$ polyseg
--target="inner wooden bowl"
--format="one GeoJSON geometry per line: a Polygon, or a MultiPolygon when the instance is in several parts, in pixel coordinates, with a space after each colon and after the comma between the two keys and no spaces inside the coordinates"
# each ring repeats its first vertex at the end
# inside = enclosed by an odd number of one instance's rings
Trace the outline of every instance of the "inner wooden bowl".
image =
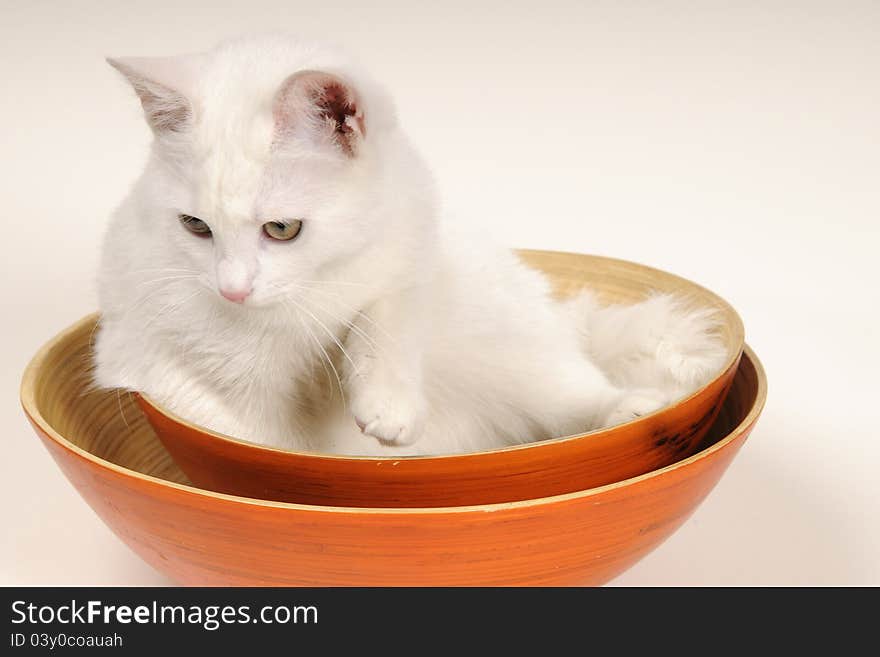
{"type": "Polygon", "coordinates": [[[560,494],[608,484],[666,466],[693,453],[713,421],[734,376],[745,339],[741,320],[729,304],[713,293],[680,277],[630,262],[580,254],[522,250],[521,258],[550,277],[558,297],[565,297],[588,287],[609,303],[633,303],[656,291],[682,294],[697,305],[716,309],[721,322],[719,334],[727,350],[727,362],[716,378],[686,399],[629,423],[597,431],[484,452],[443,456],[376,458],[337,456],[275,449],[229,437],[190,423],[141,396],[138,401],[163,444],[183,471],[199,488],[270,500],[326,505],[390,507],[450,506],[511,501],[560,494]]]}
{"type": "Polygon", "coordinates": [[[766,396],[766,379],[758,361],[747,347],[730,391],[699,452],[673,465],[606,486],[555,496],[507,503],[433,508],[364,508],[294,504],[239,497],[193,487],[158,440],[130,394],[96,390],[91,385],[89,336],[96,319],[85,319],[53,339],[35,356],[24,375],[21,391],[22,406],[39,436],[72,484],[109,527],[144,560],[181,584],[205,585],[381,586],[386,585],[562,585],[603,583],[625,570],[676,530],[713,488],[756,423],[766,396]]]}

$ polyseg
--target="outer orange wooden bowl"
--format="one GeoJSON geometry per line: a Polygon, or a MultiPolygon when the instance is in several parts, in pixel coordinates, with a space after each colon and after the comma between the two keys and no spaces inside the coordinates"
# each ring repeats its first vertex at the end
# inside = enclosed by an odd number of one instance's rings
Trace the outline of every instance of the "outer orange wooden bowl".
{"type": "Polygon", "coordinates": [[[451,456],[376,458],[332,456],[269,448],[228,437],[189,423],[166,411],[144,396],[138,400],[163,444],[189,479],[201,488],[262,499],[324,505],[388,507],[445,506],[492,503],[560,494],[608,484],[662,467],[692,454],[709,428],[732,381],[743,345],[743,326],[736,312],[718,296],[684,279],[637,264],[593,256],[551,252],[521,251],[526,262],[548,274],[561,297],[590,286],[611,302],[634,302],[655,290],[684,294],[699,304],[717,309],[723,323],[721,334],[728,351],[728,361],[719,376],[687,399],[627,424],[590,433],[485,452],[451,456]]]}
{"type": "Polygon", "coordinates": [[[232,496],[190,487],[129,396],[89,388],[89,336],[96,318],[84,319],[51,341],[37,354],[25,372],[21,391],[23,407],[39,436],[70,481],[108,526],[144,560],[180,583],[208,585],[547,585],[600,584],[622,572],[668,537],[688,517],[718,481],[755,424],[766,398],[766,382],[761,365],[747,348],[730,392],[699,453],[659,470],[598,488],[538,499],[463,507],[378,509],[291,504],[232,496]]]}

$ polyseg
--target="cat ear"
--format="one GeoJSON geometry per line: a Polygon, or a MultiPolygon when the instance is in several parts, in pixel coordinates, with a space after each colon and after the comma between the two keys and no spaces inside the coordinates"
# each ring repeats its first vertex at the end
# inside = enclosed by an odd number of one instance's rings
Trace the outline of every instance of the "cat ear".
{"type": "Polygon", "coordinates": [[[139,97],[148,123],[156,135],[168,132],[183,132],[189,125],[192,118],[192,106],[187,94],[193,85],[194,69],[192,58],[186,57],[132,57],[130,58],[107,58],[107,62],[126,77],[139,97]]]}
{"type": "Polygon", "coordinates": [[[273,110],[276,130],[280,136],[295,135],[323,145],[329,146],[349,157],[355,156],[366,134],[362,104],[358,95],[350,84],[337,75],[325,72],[308,70],[295,73],[284,81],[275,96],[273,110]]]}

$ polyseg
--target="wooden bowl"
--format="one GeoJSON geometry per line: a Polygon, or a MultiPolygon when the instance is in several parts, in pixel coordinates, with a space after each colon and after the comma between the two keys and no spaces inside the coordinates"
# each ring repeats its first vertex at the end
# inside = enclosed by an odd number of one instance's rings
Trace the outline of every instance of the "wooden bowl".
{"type": "Polygon", "coordinates": [[[333,456],[270,448],[219,434],[192,424],[159,407],[145,396],[138,401],[169,453],[194,484],[205,489],[261,499],[323,505],[387,507],[447,506],[494,503],[560,494],[608,484],[665,466],[692,454],[712,422],[731,383],[743,346],[743,326],[736,312],[717,295],[676,276],[633,263],[592,256],[553,252],[521,251],[526,262],[548,274],[559,296],[571,295],[588,285],[609,302],[635,302],[655,290],[685,294],[701,305],[717,309],[722,322],[721,336],[727,349],[727,362],[717,377],[691,396],[643,418],[608,429],[485,452],[446,456],[378,458],[333,456]]]}
{"type": "Polygon", "coordinates": [[[684,522],[717,482],[753,428],[764,404],[767,384],[758,359],[747,348],[729,394],[698,453],[665,468],[599,488],[518,502],[439,508],[363,508],[293,504],[232,496],[191,487],[156,437],[131,396],[91,388],[89,336],[96,320],[92,316],[73,326],[44,346],[26,369],[21,388],[22,405],[38,435],[70,481],[106,524],[145,561],[180,583],[199,585],[549,585],[600,584],[619,574],[659,544],[684,522]]]}

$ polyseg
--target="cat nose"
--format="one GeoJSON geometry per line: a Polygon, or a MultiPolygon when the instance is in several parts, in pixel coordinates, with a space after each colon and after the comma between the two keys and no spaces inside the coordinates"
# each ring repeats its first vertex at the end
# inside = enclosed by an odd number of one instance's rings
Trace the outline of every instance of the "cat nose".
{"type": "Polygon", "coordinates": [[[226,257],[217,262],[217,287],[220,294],[229,301],[241,304],[252,293],[254,273],[243,260],[232,257],[226,257]]]}
{"type": "Polygon", "coordinates": [[[251,288],[244,289],[228,288],[220,288],[220,294],[226,299],[235,303],[243,303],[245,299],[249,296],[252,290],[251,288]]]}

